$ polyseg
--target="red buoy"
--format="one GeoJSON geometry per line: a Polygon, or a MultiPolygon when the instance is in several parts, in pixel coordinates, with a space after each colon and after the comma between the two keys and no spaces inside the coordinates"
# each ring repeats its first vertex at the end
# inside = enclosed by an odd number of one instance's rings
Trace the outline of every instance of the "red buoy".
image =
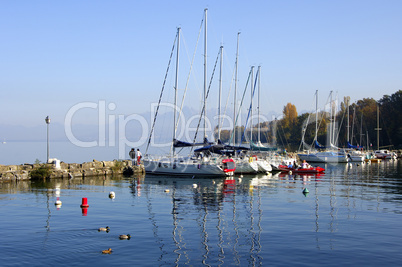
{"type": "Polygon", "coordinates": [[[88,208],[89,206],[87,200],[87,198],[82,198],[82,201],[81,208],[88,208]]]}

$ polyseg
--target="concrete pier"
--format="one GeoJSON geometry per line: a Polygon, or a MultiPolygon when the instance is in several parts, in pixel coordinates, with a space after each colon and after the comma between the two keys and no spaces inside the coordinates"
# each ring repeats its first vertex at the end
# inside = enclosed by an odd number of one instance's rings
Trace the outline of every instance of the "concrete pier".
{"type": "Polygon", "coordinates": [[[31,172],[40,168],[45,167],[49,169],[49,178],[80,178],[107,175],[130,173],[145,173],[144,165],[136,166],[132,166],[132,160],[126,160],[102,161],[93,160],[92,162],[76,163],[66,163],[62,162],[58,164],[54,163],[48,164],[33,164],[11,165],[0,165],[0,181],[15,180],[26,180],[31,179],[31,172]]]}

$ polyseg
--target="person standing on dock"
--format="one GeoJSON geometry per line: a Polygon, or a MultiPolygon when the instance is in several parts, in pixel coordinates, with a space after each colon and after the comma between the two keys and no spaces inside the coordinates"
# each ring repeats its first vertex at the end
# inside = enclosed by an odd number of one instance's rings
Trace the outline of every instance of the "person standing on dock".
{"type": "Polygon", "coordinates": [[[132,164],[134,167],[136,160],[136,153],[135,148],[132,148],[129,153],[129,155],[132,160],[132,164]]]}
{"type": "Polygon", "coordinates": [[[137,164],[139,167],[141,159],[142,158],[142,154],[138,148],[136,153],[137,155],[137,164]]]}

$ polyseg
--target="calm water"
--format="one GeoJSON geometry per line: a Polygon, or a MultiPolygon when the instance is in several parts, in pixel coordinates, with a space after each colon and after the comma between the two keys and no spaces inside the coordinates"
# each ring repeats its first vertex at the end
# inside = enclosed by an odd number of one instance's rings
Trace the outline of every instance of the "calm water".
{"type": "Polygon", "coordinates": [[[155,176],[135,177],[111,177],[90,179],[54,180],[43,182],[0,182],[1,240],[0,245],[2,266],[134,266],[173,266],[178,265],[203,266],[253,266],[257,265],[292,266],[335,266],[350,265],[383,266],[399,266],[402,261],[402,161],[390,161],[377,164],[347,167],[348,165],[328,165],[326,173],[320,176],[294,176],[276,174],[264,176],[236,176],[234,180],[162,177],[155,176]],[[87,197],[89,206],[85,217],[80,207],[82,197],[87,197]],[[131,240],[119,240],[119,234],[131,234],[131,240]],[[113,251],[112,255],[103,255],[100,251],[111,247],[113,251]],[[96,228],[110,226],[110,232],[98,232],[96,228]],[[54,204],[58,195],[63,205],[58,209],[54,204]],[[109,191],[114,191],[117,197],[113,200],[108,198],[109,191]],[[302,195],[303,188],[308,188],[309,195],[302,195]]]}

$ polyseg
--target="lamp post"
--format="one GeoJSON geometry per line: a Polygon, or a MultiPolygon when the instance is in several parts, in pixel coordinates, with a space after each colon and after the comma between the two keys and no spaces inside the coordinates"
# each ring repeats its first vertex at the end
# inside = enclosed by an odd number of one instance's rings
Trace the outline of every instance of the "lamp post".
{"type": "Polygon", "coordinates": [[[45,119],[45,121],[47,125],[47,161],[46,163],[50,162],[49,161],[49,129],[50,119],[48,115],[45,119]]]}

